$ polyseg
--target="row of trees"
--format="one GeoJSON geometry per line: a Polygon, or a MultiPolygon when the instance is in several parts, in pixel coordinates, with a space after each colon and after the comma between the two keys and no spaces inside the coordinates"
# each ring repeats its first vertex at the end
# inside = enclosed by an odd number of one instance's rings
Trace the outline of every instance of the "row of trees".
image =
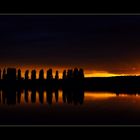
{"type": "MultiPolygon", "coordinates": [[[[64,70],[63,73],[62,79],[69,79],[76,78],[74,79],[84,78],[84,73],[83,69],[81,69],[75,68],[74,70],[72,69],[64,70]]],[[[22,70],[18,69],[17,74],[16,76],[16,68],[15,71],[16,79],[20,80],[22,79],[29,80],[29,70],[26,70],[24,76],[24,77],[23,79],[21,75],[21,71],[22,70]]],[[[46,79],[50,80],[53,79],[54,79],[58,80],[59,78],[59,72],[57,71],[56,70],[55,77],[53,78],[52,69],[48,69],[50,70],[47,70],[47,74],[46,79]]],[[[2,73],[1,69],[0,72],[0,79],[6,79],[7,75],[8,76],[5,68],[2,73]]],[[[39,72],[39,78],[40,80],[44,80],[45,79],[44,76],[44,71],[42,68],[39,72]]],[[[36,76],[36,71],[35,69],[31,71],[31,78],[32,80],[36,80],[37,79],[36,76]]]]}

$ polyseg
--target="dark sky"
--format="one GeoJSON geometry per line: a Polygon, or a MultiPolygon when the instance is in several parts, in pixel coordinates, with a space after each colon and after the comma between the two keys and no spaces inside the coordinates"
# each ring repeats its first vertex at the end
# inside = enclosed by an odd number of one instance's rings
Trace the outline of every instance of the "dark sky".
{"type": "Polygon", "coordinates": [[[18,65],[38,65],[60,67],[82,67],[87,70],[108,71],[106,72],[119,74],[122,73],[129,73],[140,72],[140,16],[132,15],[66,15],[13,15],[0,15],[0,63],[1,65],[5,64],[7,66],[11,64],[18,65]]]}

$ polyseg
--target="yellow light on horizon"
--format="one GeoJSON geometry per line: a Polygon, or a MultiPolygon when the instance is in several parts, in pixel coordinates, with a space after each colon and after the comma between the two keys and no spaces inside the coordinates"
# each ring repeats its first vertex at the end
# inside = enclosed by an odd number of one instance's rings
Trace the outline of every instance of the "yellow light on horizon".
{"type": "Polygon", "coordinates": [[[97,72],[99,71],[96,72],[85,74],[85,77],[108,77],[117,76],[121,76],[118,74],[114,74],[106,72],[97,72]]]}

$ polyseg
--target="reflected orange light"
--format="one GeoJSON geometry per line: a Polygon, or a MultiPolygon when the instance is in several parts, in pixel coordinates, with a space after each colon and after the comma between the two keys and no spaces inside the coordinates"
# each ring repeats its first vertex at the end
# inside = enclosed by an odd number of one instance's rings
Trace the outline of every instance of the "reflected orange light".
{"type": "MultiPolygon", "coordinates": [[[[28,91],[28,103],[25,102],[25,93],[23,93],[25,92],[21,93],[20,102],[21,105],[26,105],[24,104],[30,105],[28,104],[32,105],[30,104],[34,105],[32,104],[36,105],[41,105],[40,102],[39,96],[39,92],[37,90],[36,92],[35,99],[35,103],[36,104],[32,103],[31,98],[31,96],[32,92],[30,91],[28,91]]],[[[63,103],[62,95],[62,91],[60,89],[58,92],[58,103],[61,104],[63,103]]],[[[44,91],[43,96],[43,104],[46,105],[47,103],[47,93],[48,92],[44,91]]],[[[55,94],[53,91],[52,96],[52,103],[55,104],[56,104],[55,94]]],[[[17,94],[16,96],[16,104],[17,102],[17,94]]]]}
{"type": "Polygon", "coordinates": [[[25,97],[25,94],[23,93],[21,93],[21,104],[25,104],[25,99],[24,101],[25,97]]]}
{"type": "Polygon", "coordinates": [[[126,94],[128,93],[124,94],[122,94],[122,93],[117,96],[122,97],[137,97],[135,96],[140,97],[140,95],[138,94],[126,94]]]}
{"type": "Polygon", "coordinates": [[[86,99],[88,100],[101,99],[107,99],[112,97],[116,97],[116,94],[115,93],[103,92],[85,92],[86,99]]]}

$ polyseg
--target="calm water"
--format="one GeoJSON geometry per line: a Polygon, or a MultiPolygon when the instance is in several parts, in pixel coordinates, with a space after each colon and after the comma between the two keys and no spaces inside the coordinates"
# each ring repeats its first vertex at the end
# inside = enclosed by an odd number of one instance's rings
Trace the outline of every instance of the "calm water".
{"type": "Polygon", "coordinates": [[[91,125],[97,124],[95,125],[107,124],[105,125],[114,124],[140,124],[140,94],[129,95],[125,93],[122,93],[118,95],[114,93],[108,92],[83,92],[77,96],[73,94],[68,95],[60,90],[52,93],[42,92],[40,93],[36,91],[32,92],[23,90],[24,91],[12,93],[12,96],[2,91],[0,93],[0,124],[50,124],[52,125],[57,124],[61,125],[62,124],[78,124],[82,125],[86,124],[91,125]]]}

